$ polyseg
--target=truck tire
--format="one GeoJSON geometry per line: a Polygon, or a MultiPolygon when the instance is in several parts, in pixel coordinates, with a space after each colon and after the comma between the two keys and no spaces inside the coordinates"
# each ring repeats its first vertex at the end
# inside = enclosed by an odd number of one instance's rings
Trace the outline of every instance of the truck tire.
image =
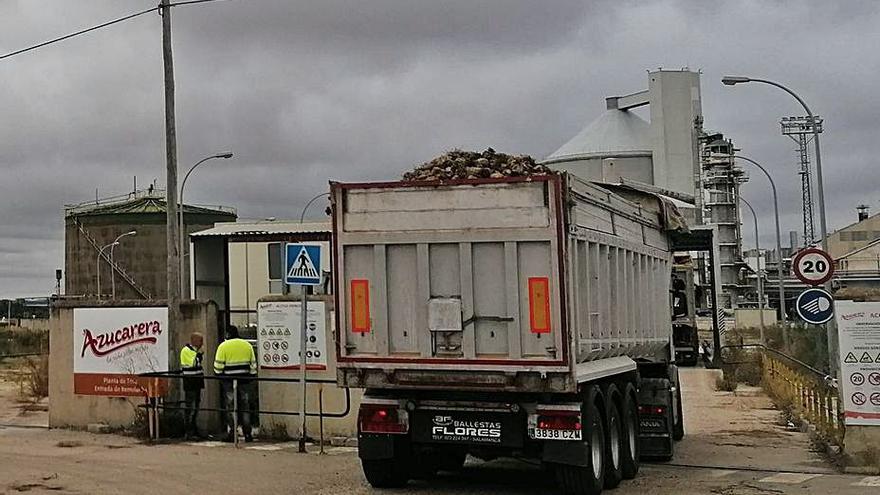
{"type": "Polygon", "coordinates": [[[584,432],[586,437],[582,440],[588,444],[590,452],[588,466],[556,465],[556,476],[558,484],[564,493],[571,495],[599,495],[603,489],[605,472],[604,465],[606,437],[601,406],[601,392],[597,386],[590,386],[585,395],[584,410],[584,432]]]}
{"type": "Polygon", "coordinates": [[[678,441],[682,440],[684,436],[684,430],[683,407],[681,392],[681,384],[676,375],[676,391],[674,397],[678,414],[673,423],[673,440],[678,441]]]}
{"type": "Polygon", "coordinates": [[[622,453],[622,471],[624,479],[634,479],[640,469],[639,434],[639,424],[637,396],[636,390],[634,385],[630,383],[625,386],[623,395],[622,422],[624,430],[624,439],[622,453]]]}
{"type": "Polygon", "coordinates": [[[617,487],[623,478],[622,466],[623,450],[623,445],[625,438],[622,420],[620,390],[612,383],[605,390],[605,430],[606,436],[605,471],[604,487],[610,489],[617,487]]]}
{"type": "Polygon", "coordinates": [[[361,459],[364,474],[369,484],[375,488],[397,488],[405,486],[409,480],[408,463],[405,459],[392,458],[392,459],[369,460],[361,459]]]}

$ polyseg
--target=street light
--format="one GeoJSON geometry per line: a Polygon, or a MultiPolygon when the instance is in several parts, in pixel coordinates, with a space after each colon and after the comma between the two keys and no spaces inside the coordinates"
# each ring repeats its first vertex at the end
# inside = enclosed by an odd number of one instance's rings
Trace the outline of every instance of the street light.
{"type": "Polygon", "coordinates": [[[187,180],[195,169],[204,162],[214,159],[228,159],[233,157],[233,152],[225,152],[206,157],[194,164],[185,175],[180,187],[179,197],[178,195],[179,203],[178,223],[179,251],[179,284],[181,296],[183,298],[184,282],[184,262],[185,258],[184,253],[184,196],[184,190],[187,180]]]}
{"type": "MultiPolygon", "coordinates": [[[[817,180],[817,186],[821,243],[823,251],[828,252],[826,213],[825,207],[823,174],[822,170],[819,132],[813,114],[804,100],[793,91],[781,84],[772,81],[741,76],[724,76],[721,81],[725,85],[731,86],[742,83],[754,82],[767,84],[781,89],[796,99],[805,110],[810,120],[814,139],[817,180]]],[[[837,356],[836,323],[833,319],[826,325],[829,362],[829,372],[836,376],[837,368],[837,356]]],[[[824,287],[826,291],[831,291],[831,280],[825,282],[824,287]]]]}
{"type": "Polygon", "coordinates": [[[757,271],[757,279],[758,297],[759,301],[758,306],[759,311],[760,333],[760,340],[762,345],[765,344],[765,326],[763,308],[764,299],[763,282],[761,274],[761,255],[759,243],[759,236],[758,219],[756,214],[750,203],[741,196],[738,198],[745,204],[752,214],[755,227],[755,238],[757,254],[757,262],[758,266],[757,271]]]}
{"type": "MultiPolygon", "coordinates": [[[[820,233],[822,240],[822,246],[823,250],[827,251],[827,231],[823,179],[819,135],[818,128],[815,123],[813,114],[806,103],[794,92],[781,84],[772,81],[741,76],[724,76],[721,81],[725,85],[731,86],[742,83],[754,82],[767,84],[778,88],[788,93],[799,102],[806,112],[811,122],[814,140],[816,159],[817,185],[819,213],[820,217],[820,233]]],[[[830,284],[828,281],[826,290],[830,284]]]]}
{"type": "Polygon", "coordinates": [[[99,300],[101,297],[100,268],[100,261],[105,249],[119,244],[118,240],[111,243],[106,245],[105,245],[100,248],[98,253],[96,262],[97,288],[97,296],[99,300]]]}
{"type": "Polygon", "coordinates": [[[746,161],[756,166],[767,178],[771,186],[773,197],[775,219],[776,241],[776,247],[779,258],[778,263],[778,288],[780,304],[780,316],[783,332],[783,339],[787,347],[788,340],[786,323],[787,317],[785,309],[785,294],[783,272],[783,257],[781,247],[781,235],[777,191],[775,183],[768,171],[758,162],[747,157],[735,154],[735,158],[746,161]]]}
{"type": "Polygon", "coordinates": [[[304,218],[308,209],[312,204],[312,203],[320,198],[325,196],[329,196],[330,193],[326,192],[317,195],[310,199],[302,210],[300,219],[300,223],[304,223],[304,218]]]}
{"type": "Polygon", "coordinates": [[[114,250],[116,245],[120,244],[121,239],[127,236],[133,236],[137,234],[137,231],[134,230],[120,235],[116,238],[111,246],[110,251],[111,277],[111,293],[112,295],[111,297],[114,301],[116,297],[115,286],[115,273],[114,250]]]}

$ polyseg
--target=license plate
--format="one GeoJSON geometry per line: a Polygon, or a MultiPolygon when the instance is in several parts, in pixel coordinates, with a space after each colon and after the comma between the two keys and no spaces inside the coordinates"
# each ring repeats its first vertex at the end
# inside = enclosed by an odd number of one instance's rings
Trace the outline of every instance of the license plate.
{"type": "Polygon", "coordinates": [[[569,430],[547,429],[539,429],[535,428],[532,433],[532,438],[542,440],[573,440],[578,441],[582,440],[582,434],[581,430],[569,430]]]}

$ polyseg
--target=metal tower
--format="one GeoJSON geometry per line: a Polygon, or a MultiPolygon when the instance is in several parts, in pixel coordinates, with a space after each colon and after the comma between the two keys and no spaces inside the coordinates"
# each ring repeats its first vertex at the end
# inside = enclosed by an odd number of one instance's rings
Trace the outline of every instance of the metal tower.
{"type": "Polygon", "coordinates": [[[805,245],[810,245],[816,241],[813,214],[812,184],[809,151],[809,145],[813,138],[813,126],[815,125],[819,134],[823,130],[822,126],[823,120],[818,116],[814,116],[813,121],[808,117],[782,117],[781,124],[782,134],[788,136],[797,144],[800,168],[798,173],[801,177],[802,187],[803,229],[804,233],[803,240],[805,245]]]}

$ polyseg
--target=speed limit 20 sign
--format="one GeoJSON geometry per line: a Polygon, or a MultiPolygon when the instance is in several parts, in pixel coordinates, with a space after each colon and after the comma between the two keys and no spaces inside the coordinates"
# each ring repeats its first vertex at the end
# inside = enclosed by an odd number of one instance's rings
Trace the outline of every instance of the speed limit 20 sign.
{"type": "Polygon", "coordinates": [[[809,248],[799,252],[795,257],[793,261],[792,266],[795,276],[801,281],[806,284],[815,286],[823,284],[829,280],[833,275],[834,267],[832,258],[824,251],[816,248],[809,248]]]}

